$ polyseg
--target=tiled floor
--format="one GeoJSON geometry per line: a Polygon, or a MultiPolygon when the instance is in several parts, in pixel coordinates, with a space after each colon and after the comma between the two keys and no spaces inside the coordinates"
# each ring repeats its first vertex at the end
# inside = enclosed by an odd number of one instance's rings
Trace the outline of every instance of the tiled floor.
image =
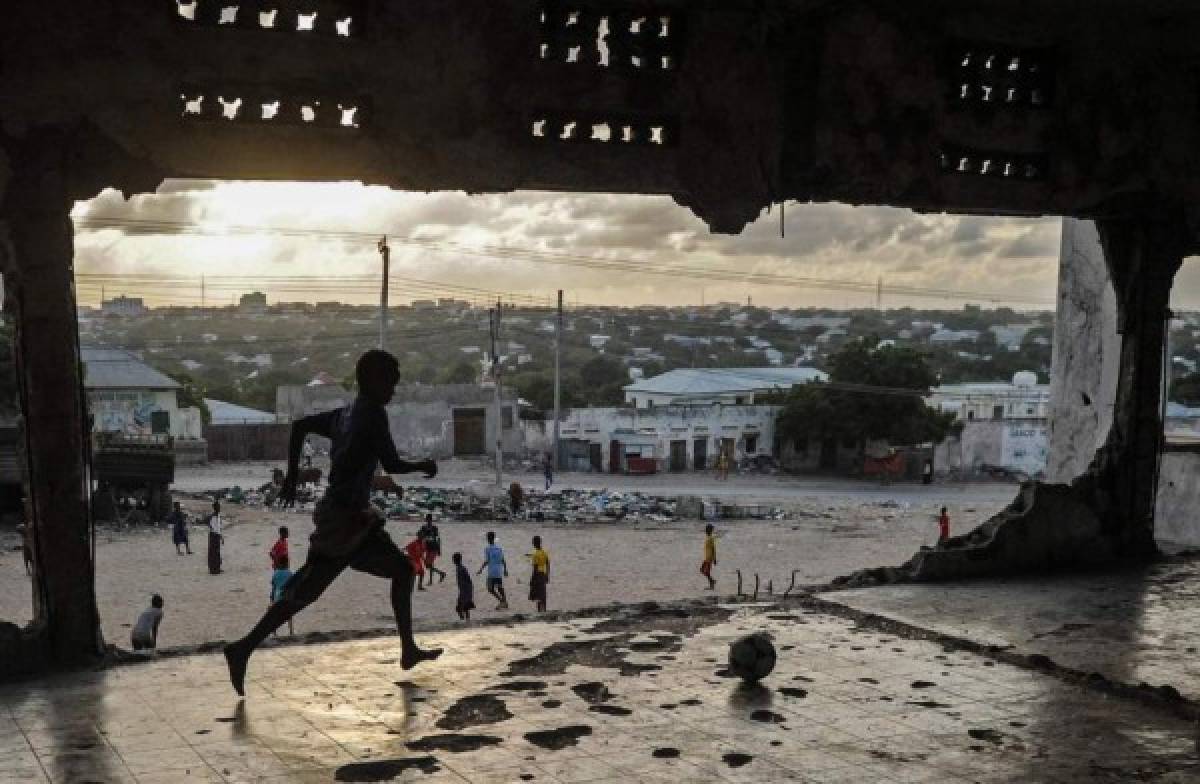
{"type": "Polygon", "coordinates": [[[176,658],[0,688],[0,781],[277,782],[374,781],[477,782],[973,782],[1200,781],[1193,727],[1148,708],[1066,685],[1059,680],[918,641],[895,639],[829,616],[798,610],[744,608],[727,618],[655,616],[596,626],[595,619],[436,634],[448,651],[438,663],[402,674],[395,639],[272,648],[254,655],[246,700],[235,698],[219,655],[176,658]],[[773,634],[779,665],[759,689],[719,675],[730,640],[759,629],[773,634]],[[436,726],[460,698],[486,693],[499,721],[460,728],[436,726]],[[553,751],[531,742],[527,733],[577,727],[578,743],[553,751]],[[612,695],[597,705],[572,689],[582,683],[601,683],[612,695]]]}
{"type": "Polygon", "coordinates": [[[1042,654],[1065,666],[1088,672],[1099,672],[1114,680],[1133,684],[1170,685],[1194,700],[1200,699],[1200,623],[1194,622],[1200,602],[1200,559],[1176,559],[1120,573],[1080,574],[965,582],[952,585],[924,584],[885,586],[827,594],[826,598],[862,610],[905,621],[922,628],[1022,652],[1042,654]]]}

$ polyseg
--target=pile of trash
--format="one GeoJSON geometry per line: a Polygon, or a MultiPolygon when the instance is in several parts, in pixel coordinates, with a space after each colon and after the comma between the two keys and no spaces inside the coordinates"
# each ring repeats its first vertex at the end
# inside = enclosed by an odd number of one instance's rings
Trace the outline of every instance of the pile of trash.
{"type": "MultiPolygon", "coordinates": [[[[735,504],[693,496],[665,497],[634,491],[565,489],[546,492],[523,488],[519,507],[515,510],[509,492],[498,492],[493,482],[469,481],[461,487],[447,488],[406,485],[401,494],[380,490],[373,491],[371,501],[388,519],[418,521],[431,514],[437,520],[522,520],[570,523],[629,522],[640,523],[668,523],[677,519],[688,520],[745,519],[778,520],[787,519],[790,513],[777,507],[739,502],[735,504]]],[[[280,488],[271,482],[254,489],[235,486],[201,494],[206,498],[249,507],[266,507],[275,502],[280,488]]],[[[311,485],[298,488],[294,510],[309,513],[321,496],[324,487],[311,485]]]]}

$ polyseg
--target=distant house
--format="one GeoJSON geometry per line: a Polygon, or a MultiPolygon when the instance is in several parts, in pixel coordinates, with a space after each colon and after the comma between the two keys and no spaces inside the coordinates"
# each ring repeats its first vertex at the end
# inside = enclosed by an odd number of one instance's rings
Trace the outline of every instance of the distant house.
{"type": "Polygon", "coordinates": [[[84,384],[93,421],[93,432],[116,432],[128,435],[169,435],[178,438],[201,438],[198,408],[179,409],[177,392],[181,387],[178,382],[143,362],[131,352],[114,349],[82,348],[81,352],[85,373],[84,384]]]}
{"type": "Polygon", "coordinates": [[[802,330],[817,327],[828,329],[840,329],[849,325],[851,320],[849,317],[830,316],[794,316],[776,312],[772,317],[775,322],[792,330],[802,330]]]}
{"type": "Polygon", "coordinates": [[[816,342],[819,344],[828,344],[836,339],[845,337],[849,334],[845,329],[839,328],[831,328],[815,338],[816,342]]]}
{"type": "Polygon", "coordinates": [[[707,337],[695,336],[689,336],[674,334],[667,334],[663,336],[664,342],[671,342],[686,348],[692,348],[711,345],[711,339],[707,337]]]}
{"type": "Polygon", "coordinates": [[[107,316],[130,317],[138,317],[146,314],[147,309],[142,298],[135,298],[123,296],[120,296],[101,302],[101,312],[107,316]]]}
{"type": "Polygon", "coordinates": [[[607,335],[594,334],[589,337],[589,343],[591,347],[598,350],[602,350],[611,339],[611,337],[607,335]]]}
{"type": "Polygon", "coordinates": [[[254,313],[256,314],[265,312],[267,307],[267,298],[265,293],[256,291],[241,296],[238,307],[240,311],[248,313],[254,313]]]}
{"type": "Polygon", "coordinates": [[[976,342],[980,334],[979,330],[953,330],[941,328],[935,331],[929,337],[929,343],[935,345],[948,345],[963,342],[976,342]]]}
{"type": "Polygon", "coordinates": [[[810,367],[772,368],[701,368],[677,369],[624,386],[626,402],[640,409],[676,404],[708,404],[749,405],[769,392],[786,390],[798,384],[827,379],[825,372],[810,367]]]}
{"type": "Polygon", "coordinates": [[[1016,351],[1020,349],[1022,341],[1028,332],[1037,326],[1032,324],[1016,324],[1012,325],[995,325],[988,328],[995,337],[997,343],[1010,351],[1016,351]]]}

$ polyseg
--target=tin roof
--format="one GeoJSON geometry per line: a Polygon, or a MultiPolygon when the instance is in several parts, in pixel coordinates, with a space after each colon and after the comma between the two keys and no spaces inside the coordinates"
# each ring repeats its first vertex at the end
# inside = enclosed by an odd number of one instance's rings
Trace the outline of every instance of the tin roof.
{"type": "Polygon", "coordinates": [[[179,389],[180,384],[164,374],[144,363],[134,354],[125,350],[111,349],[83,348],[81,353],[85,368],[84,386],[88,389],[179,389]]]}

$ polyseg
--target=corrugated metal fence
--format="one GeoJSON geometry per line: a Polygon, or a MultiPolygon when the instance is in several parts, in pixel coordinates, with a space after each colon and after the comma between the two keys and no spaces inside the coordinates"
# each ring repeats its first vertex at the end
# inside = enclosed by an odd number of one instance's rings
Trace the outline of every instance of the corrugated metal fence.
{"type": "Polygon", "coordinates": [[[290,424],[223,424],[221,425],[209,425],[204,428],[204,435],[208,445],[208,459],[212,461],[286,460],[287,452],[290,424]]]}

